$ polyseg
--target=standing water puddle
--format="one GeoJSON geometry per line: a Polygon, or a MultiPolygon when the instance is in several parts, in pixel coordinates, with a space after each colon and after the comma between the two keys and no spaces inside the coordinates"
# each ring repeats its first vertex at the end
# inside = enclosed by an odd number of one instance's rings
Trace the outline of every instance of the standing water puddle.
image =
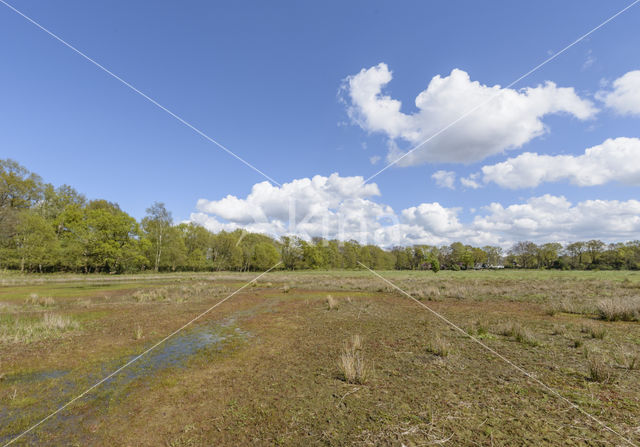
{"type": "MultiPolygon", "coordinates": [[[[102,364],[91,370],[78,372],[61,370],[40,371],[10,375],[5,377],[1,385],[10,389],[14,384],[28,384],[28,388],[33,390],[32,397],[23,403],[5,402],[0,403],[0,443],[4,444],[33,424],[57,409],[137,356],[136,354],[102,364]]],[[[138,380],[149,380],[160,372],[169,368],[184,368],[193,356],[206,349],[223,350],[226,345],[233,341],[246,339],[250,334],[234,326],[235,319],[228,319],[222,322],[211,322],[181,332],[157,347],[103,383],[80,400],[84,402],[95,400],[93,407],[108,407],[110,403],[120,398],[126,397],[126,386],[138,380]]],[[[79,423],[79,417],[64,411],[49,420],[59,426],[62,422],[74,426],[74,420],[79,423]]],[[[39,439],[35,432],[21,438],[30,444],[38,443],[39,439]]],[[[141,352],[154,345],[150,342],[141,352]]],[[[73,430],[73,426],[66,429],[73,430]]]]}

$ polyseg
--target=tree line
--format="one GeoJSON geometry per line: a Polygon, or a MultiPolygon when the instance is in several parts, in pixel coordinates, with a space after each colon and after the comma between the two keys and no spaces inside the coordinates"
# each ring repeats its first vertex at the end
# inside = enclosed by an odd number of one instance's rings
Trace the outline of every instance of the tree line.
{"type": "Polygon", "coordinates": [[[360,262],[374,269],[424,270],[492,268],[597,269],[640,269],[640,241],[611,244],[596,240],[567,244],[549,243],[538,245],[531,242],[519,242],[506,252],[495,246],[475,247],[458,242],[445,246],[416,245],[409,247],[396,247],[386,250],[374,245],[362,245],[355,241],[343,241],[315,238],[309,241],[296,237],[283,237],[279,239],[242,230],[214,233],[194,223],[174,223],[171,214],[162,203],[154,203],[139,222],[114,203],[103,200],[89,200],[70,186],[64,185],[57,187],[43,182],[41,177],[12,160],[0,160],[0,269],[40,272],[118,273],[148,271],[232,271],[267,270],[280,261],[283,269],[357,269],[360,262]]]}

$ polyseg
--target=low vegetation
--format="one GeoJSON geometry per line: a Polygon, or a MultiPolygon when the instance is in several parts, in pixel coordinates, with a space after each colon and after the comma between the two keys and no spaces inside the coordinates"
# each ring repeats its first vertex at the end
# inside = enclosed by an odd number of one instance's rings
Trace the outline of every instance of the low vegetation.
{"type": "Polygon", "coordinates": [[[518,323],[509,323],[501,326],[498,330],[498,334],[501,335],[514,338],[517,342],[531,346],[539,346],[540,342],[536,339],[531,330],[523,326],[518,323]]]}
{"type": "Polygon", "coordinates": [[[50,313],[46,313],[39,318],[23,317],[15,315],[6,315],[1,317],[0,322],[0,343],[29,343],[40,340],[60,337],[65,333],[79,328],[79,323],[64,315],[50,313]]]}
{"type": "Polygon", "coordinates": [[[591,381],[600,383],[610,381],[612,377],[612,373],[609,367],[606,362],[601,356],[597,355],[589,355],[587,360],[588,376],[591,381]]]}
{"type": "Polygon", "coordinates": [[[621,298],[607,299],[600,301],[597,306],[598,314],[603,320],[612,321],[640,321],[640,297],[631,297],[626,299],[621,298]]]}
{"type": "Polygon", "coordinates": [[[615,358],[616,362],[623,368],[631,371],[640,369],[640,350],[636,347],[623,347],[618,350],[615,358]]]}
{"type": "Polygon", "coordinates": [[[435,335],[430,341],[427,347],[427,351],[432,354],[441,357],[447,357],[450,352],[450,346],[448,342],[444,339],[438,335],[435,335]]]}
{"type": "Polygon", "coordinates": [[[358,335],[353,335],[349,341],[345,342],[343,350],[340,358],[339,365],[342,376],[346,382],[356,384],[365,384],[370,378],[372,370],[370,364],[365,360],[362,348],[362,338],[358,335]]]}
{"type": "Polygon", "coordinates": [[[139,340],[143,338],[143,330],[140,324],[138,324],[140,323],[136,324],[134,331],[134,336],[135,340],[139,340]]]}
{"type": "MultiPolygon", "coordinates": [[[[620,440],[547,392],[516,369],[457,332],[412,301],[363,271],[278,271],[265,276],[144,357],[29,434],[21,445],[264,445],[482,445],[520,445],[523,439],[532,445],[618,445],[620,440]]],[[[0,376],[0,442],[38,421],[253,278],[256,274],[222,272],[133,275],[0,275],[0,376]]],[[[611,299],[633,302],[640,278],[625,272],[528,272],[508,271],[383,272],[397,286],[432,300],[430,307],[564,396],[638,443],[636,416],[640,413],[640,322],[606,320],[598,313],[598,302],[611,299]],[[555,302],[579,312],[546,312],[555,302]]]]}
{"type": "Polygon", "coordinates": [[[35,294],[30,294],[28,298],[27,298],[25,302],[29,305],[34,305],[44,307],[49,307],[55,305],[55,301],[53,298],[49,297],[40,297],[39,295],[35,294]]]}
{"type": "Polygon", "coordinates": [[[581,332],[587,334],[592,338],[601,340],[605,338],[606,332],[605,328],[599,325],[589,322],[583,324],[581,328],[581,332]]]}

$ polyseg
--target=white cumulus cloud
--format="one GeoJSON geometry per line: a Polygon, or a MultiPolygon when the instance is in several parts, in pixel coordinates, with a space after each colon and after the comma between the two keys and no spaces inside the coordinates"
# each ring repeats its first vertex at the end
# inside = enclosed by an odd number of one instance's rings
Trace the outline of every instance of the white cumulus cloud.
{"type": "Polygon", "coordinates": [[[432,175],[432,177],[438,186],[442,188],[455,189],[455,184],[456,176],[455,172],[451,171],[439,170],[432,175]]]}
{"type": "MultiPolygon", "coordinates": [[[[552,82],[548,81],[543,85],[518,90],[503,88],[498,85],[488,86],[472,80],[464,70],[455,69],[447,76],[443,77],[439,75],[432,78],[426,89],[418,94],[415,100],[416,112],[408,114],[402,111],[402,103],[381,91],[392,80],[392,73],[386,64],[381,63],[344,79],[344,88],[349,97],[348,113],[352,121],[367,131],[383,133],[392,140],[401,139],[413,145],[420,143],[480,105],[482,106],[420,148],[403,158],[398,164],[404,166],[433,162],[456,162],[467,163],[481,160],[488,156],[521,146],[547,131],[542,119],[547,114],[565,113],[582,120],[593,117],[597,110],[589,100],[580,98],[572,88],[558,87],[552,82]]],[[[387,161],[392,161],[406,153],[391,144],[387,161]]]]}
{"type": "Polygon", "coordinates": [[[402,215],[406,223],[418,225],[420,228],[428,229],[434,233],[442,236],[460,231],[463,228],[458,219],[459,208],[445,208],[437,202],[432,203],[423,203],[417,206],[408,208],[402,211],[402,215]]]}
{"type": "Polygon", "coordinates": [[[197,202],[197,207],[200,211],[216,215],[224,219],[242,224],[254,222],[266,222],[272,220],[285,221],[290,218],[291,213],[298,217],[319,214],[327,209],[335,209],[345,200],[355,200],[380,195],[377,185],[373,183],[364,184],[362,177],[341,177],[335,173],[328,177],[317,175],[312,178],[297,179],[278,187],[266,181],[254,185],[246,199],[241,199],[230,195],[220,200],[212,201],[201,199],[197,202]]]}
{"type": "Polygon", "coordinates": [[[275,186],[266,181],[254,185],[249,195],[245,199],[230,195],[219,200],[200,199],[197,203],[198,213],[193,213],[191,219],[212,230],[242,228],[274,235],[297,234],[307,238],[317,236],[361,239],[366,237],[367,232],[383,224],[377,221],[395,215],[390,207],[373,202],[370,198],[380,195],[377,185],[372,183],[366,184],[361,176],[342,177],[335,173],[328,177],[317,175],[312,178],[296,179],[281,186],[275,186]]]}
{"type": "Polygon", "coordinates": [[[640,70],[635,70],[625,74],[613,82],[612,89],[599,91],[596,96],[600,100],[608,107],[623,115],[640,115],[640,70]]]}
{"type": "MultiPolygon", "coordinates": [[[[593,186],[615,181],[630,185],[640,185],[640,139],[620,137],[613,139],[608,139],[599,145],[586,149],[584,154],[578,156],[570,155],[543,155],[527,152],[499,163],[481,167],[482,182],[486,184],[492,182],[502,187],[511,189],[535,187],[544,182],[554,182],[566,180],[573,184],[580,186],[593,186]]],[[[472,183],[477,187],[481,186],[477,181],[479,174],[474,174],[472,178],[462,179],[463,184],[472,183]]]]}
{"type": "Polygon", "coordinates": [[[635,240],[640,232],[640,202],[636,200],[621,201],[589,200],[573,204],[564,197],[548,195],[532,198],[524,202],[505,206],[499,203],[492,203],[475,211],[473,220],[464,221],[462,208],[444,206],[439,202],[421,203],[396,212],[389,206],[375,200],[381,193],[375,184],[363,184],[363,177],[342,177],[337,174],[297,179],[278,187],[263,183],[256,184],[245,198],[230,196],[217,200],[198,200],[198,212],[192,214],[190,220],[200,224],[215,232],[240,228],[277,237],[294,234],[307,239],[317,236],[331,239],[354,240],[384,246],[421,244],[442,245],[457,241],[478,245],[494,244],[507,247],[520,240],[568,242],[574,240],[597,238],[607,241],[635,240]]]}
{"type": "Polygon", "coordinates": [[[640,228],[640,201],[634,200],[625,201],[587,200],[574,205],[562,196],[545,195],[529,199],[526,203],[512,205],[505,207],[498,203],[493,203],[484,209],[485,215],[476,217],[471,225],[475,230],[497,235],[504,241],[531,240],[535,242],[559,241],[564,242],[575,240],[600,239],[607,241],[620,241],[636,239],[640,228]]]}

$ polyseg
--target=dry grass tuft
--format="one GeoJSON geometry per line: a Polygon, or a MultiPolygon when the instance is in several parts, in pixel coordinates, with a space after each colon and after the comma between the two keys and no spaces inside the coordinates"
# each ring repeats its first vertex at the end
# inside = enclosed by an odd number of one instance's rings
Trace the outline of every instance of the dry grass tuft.
{"type": "Polygon", "coordinates": [[[608,366],[605,361],[601,356],[593,355],[589,355],[588,360],[587,367],[589,380],[596,382],[602,383],[610,381],[612,376],[611,372],[608,366]]]}
{"type": "Polygon", "coordinates": [[[135,340],[140,340],[143,336],[143,330],[140,324],[138,322],[135,327],[134,336],[135,340]]]}
{"type": "Polygon", "coordinates": [[[176,285],[141,289],[132,293],[131,297],[137,302],[141,303],[152,302],[172,302],[177,304],[181,304],[189,301],[195,298],[202,297],[207,297],[212,295],[217,296],[224,294],[227,290],[226,286],[215,286],[202,282],[188,285],[176,285]]]}
{"type": "Polygon", "coordinates": [[[460,300],[464,300],[467,299],[470,293],[469,289],[465,285],[455,285],[451,286],[446,292],[447,296],[453,298],[460,300]]]}
{"type": "Polygon", "coordinates": [[[592,324],[583,324],[581,328],[581,332],[587,334],[594,339],[600,339],[600,340],[604,339],[606,333],[606,329],[598,325],[592,324]]]}
{"type": "Polygon", "coordinates": [[[365,384],[371,376],[372,369],[365,360],[362,350],[362,338],[358,335],[353,335],[350,340],[351,341],[345,343],[339,362],[339,367],[343,376],[345,381],[349,383],[360,384],[365,384]]]}
{"type": "Polygon", "coordinates": [[[567,298],[552,303],[546,307],[545,312],[548,315],[553,316],[559,313],[574,314],[579,315],[583,315],[592,313],[593,309],[578,302],[567,298]]]}
{"type": "Polygon", "coordinates": [[[290,286],[286,284],[282,286],[282,292],[286,294],[287,292],[288,294],[290,290],[290,286]]]}
{"type": "Polygon", "coordinates": [[[161,288],[145,290],[138,290],[132,294],[132,298],[136,301],[140,303],[146,302],[163,301],[167,299],[167,294],[168,290],[163,287],[161,288]]]}
{"type": "Polygon", "coordinates": [[[608,321],[640,321],[640,299],[636,297],[624,300],[620,298],[614,299],[608,299],[600,301],[597,306],[598,313],[601,319],[608,321]]]}
{"type": "Polygon", "coordinates": [[[37,305],[43,307],[49,307],[55,305],[55,300],[51,297],[41,297],[34,293],[32,293],[25,301],[27,305],[37,305]]]}
{"type": "Polygon", "coordinates": [[[62,330],[76,329],[78,326],[77,322],[74,321],[70,318],[64,315],[48,313],[44,315],[42,325],[45,329],[62,330]]]}
{"type": "Polygon", "coordinates": [[[523,327],[518,323],[511,323],[501,326],[498,330],[498,334],[509,337],[513,337],[517,342],[531,346],[539,346],[539,342],[534,336],[532,332],[527,328],[523,327]]]}
{"type": "Polygon", "coordinates": [[[338,308],[338,300],[331,295],[327,295],[326,299],[327,309],[330,310],[337,310],[338,308]]]}
{"type": "Polygon", "coordinates": [[[439,288],[432,286],[424,285],[426,286],[419,286],[410,288],[408,293],[415,298],[421,301],[426,298],[429,301],[440,301],[441,293],[439,288]]]}
{"type": "Polygon", "coordinates": [[[473,324],[467,328],[467,332],[472,335],[475,335],[475,337],[480,339],[487,338],[492,338],[490,332],[488,323],[485,321],[476,320],[473,324]]]}
{"type": "Polygon", "coordinates": [[[623,368],[630,370],[636,370],[640,369],[640,353],[635,349],[630,349],[620,348],[615,355],[615,359],[618,364],[623,368]]]}
{"type": "Polygon", "coordinates": [[[0,321],[0,342],[21,343],[27,343],[43,339],[52,338],[56,338],[69,331],[79,328],[78,323],[67,316],[56,314],[48,313],[37,319],[29,318],[21,318],[11,315],[3,317],[0,321]]]}
{"type": "Polygon", "coordinates": [[[436,335],[430,342],[427,347],[427,351],[434,355],[441,357],[447,357],[450,352],[450,347],[447,341],[438,335],[436,335]]]}
{"type": "Polygon", "coordinates": [[[361,351],[362,349],[362,337],[356,334],[351,337],[351,339],[350,348],[355,351],[361,351]]]}

